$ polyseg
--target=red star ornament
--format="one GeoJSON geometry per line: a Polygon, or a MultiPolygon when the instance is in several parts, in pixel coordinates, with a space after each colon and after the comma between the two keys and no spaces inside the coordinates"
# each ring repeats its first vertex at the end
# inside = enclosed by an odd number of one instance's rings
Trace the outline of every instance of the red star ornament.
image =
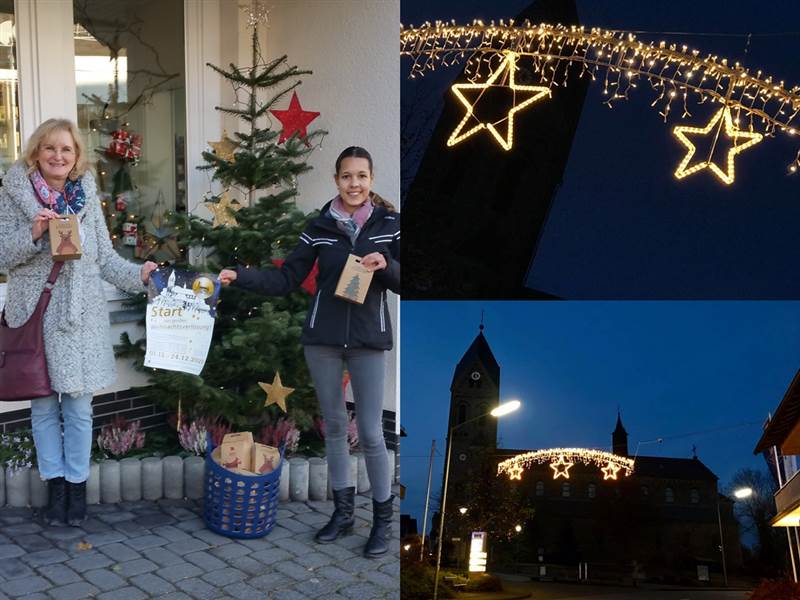
{"type": "Polygon", "coordinates": [[[304,139],[307,146],[311,146],[307,139],[307,126],[316,118],[321,114],[318,112],[306,111],[302,109],[297,95],[294,91],[290,102],[288,110],[271,110],[270,112],[281,122],[283,126],[278,143],[283,143],[296,132],[304,139]]]}

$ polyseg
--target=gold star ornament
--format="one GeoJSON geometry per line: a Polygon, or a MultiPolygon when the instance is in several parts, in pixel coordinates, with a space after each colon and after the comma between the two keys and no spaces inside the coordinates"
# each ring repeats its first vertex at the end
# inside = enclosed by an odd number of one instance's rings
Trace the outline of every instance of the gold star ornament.
{"type": "Polygon", "coordinates": [[[204,204],[213,215],[213,226],[237,226],[238,223],[234,214],[242,208],[241,204],[230,198],[228,192],[225,191],[218,202],[205,202],[204,204]]]}
{"type": "Polygon", "coordinates": [[[704,128],[685,126],[675,126],[672,134],[688,149],[686,154],[675,172],[675,177],[680,179],[707,168],[726,184],[730,185],[734,180],[734,164],[735,156],[746,149],[758,143],[763,139],[763,134],[739,130],[734,123],[731,114],[730,108],[726,106],[719,110],[704,128]],[[725,136],[733,143],[727,153],[725,170],[711,160],[711,155],[706,161],[700,161],[689,165],[696,151],[696,147],[688,137],[693,136],[705,136],[711,134],[715,136],[712,151],[721,135],[724,126],[725,136]],[[739,140],[747,140],[740,144],[739,140]]]}
{"type": "Polygon", "coordinates": [[[564,455],[560,455],[558,460],[550,464],[550,468],[554,470],[554,480],[560,477],[564,477],[565,479],[569,479],[569,470],[575,463],[567,461],[564,455]]]}
{"type": "Polygon", "coordinates": [[[551,89],[546,86],[519,85],[515,83],[516,60],[518,55],[513,52],[508,52],[500,67],[482,84],[454,84],[451,88],[454,94],[466,109],[466,114],[447,140],[447,146],[453,146],[483,129],[487,129],[501,146],[507,151],[511,149],[513,144],[513,127],[515,114],[542,98],[551,96],[551,89]],[[478,120],[474,113],[476,106],[483,96],[483,92],[490,87],[509,87],[513,92],[513,105],[509,110],[505,117],[493,123],[484,123],[478,120]],[[465,90],[479,90],[480,92],[475,101],[471,102],[463,95],[465,90]],[[505,73],[507,73],[508,85],[495,82],[505,73]],[[497,128],[505,121],[506,126],[505,135],[501,135],[497,128]],[[528,97],[517,104],[517,94],[528,97]],[[471,121],[477,121],[477,124],[467,129],[471,121]]]}
{"type": "Polygon", "coordinates": [[[260,382],[257,383],[267,395],[266,401],[264,406],[267,407],[273,404],[277,405],[285,412],[287,412],[286,399],[294,390],[294,388],[283,386],[278,372],[276,372],[272,383],[271,384],[260,382]]]}
{"type": "Polygon", "coordinates": [[[233,162],[235,159],[234,152],[238,149],[238,145],[233,140],[228,137],[226,132],[224,130],[222,138],[219,142],[213,142],[209,141],[208,143],[212,148],[215,154],[220,158],[229,162],[233,162]]]}
{"type": "Polygon", "coordinates": [[[617,474],[621,467],[611,462],[609,462],[605,468],[604,466],[601,470],[604,475],[604,480],[612,479],[615,480],[617,479],[617,474]]]}

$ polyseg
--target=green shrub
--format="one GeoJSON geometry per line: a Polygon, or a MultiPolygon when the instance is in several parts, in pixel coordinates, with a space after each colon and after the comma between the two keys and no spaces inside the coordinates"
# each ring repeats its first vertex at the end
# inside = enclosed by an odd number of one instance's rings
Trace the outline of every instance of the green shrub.
{"type": "MultiPolygon", "coordinates": [[[[413,563],[409,561],[402,564],[401,569],[401,596],[402,600],[431,600],[433,593],[434,569],[426,565],[422,565],[418,563],[413,563]]],[[[440,573],[438,592],[439,598],[454,598],[455,595],[452,589],[443,580],[443,574],[440,573]]]]}
{"type": "Polygon", "coordinates": [[[468,580],[464,591],[473,592],[494,592],[503,591],[502,581],[496,577],[486,573],[484,573],[479,575],[473,576],[468,580]]]}

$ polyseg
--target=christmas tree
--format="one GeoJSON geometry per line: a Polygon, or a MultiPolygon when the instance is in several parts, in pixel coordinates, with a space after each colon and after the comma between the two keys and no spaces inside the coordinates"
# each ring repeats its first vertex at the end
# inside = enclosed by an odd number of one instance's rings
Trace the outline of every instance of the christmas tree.
{"type": "MultiPolygon", "coordinates": [[[[293,249],[308,219],[295,205],[297,176],[311,169],[303,160],[313,148],[310,141],[325,133],[320,131],[306,135],[270,128],[269,113],[300,84],[297,76],[311,73],[288,65],[286,55],[266,62],[262,57],[257,36],[258,19],[252,20],[252,66],[241,68],[231,64],[228,69],[207,65],[233,85],[238,101],[233,107],[216,107],[220,112],[235,116],[247,125],[242,131],[211,144],[216,152],[204,152],[205,168],[228,189],[206,204],[214,215],[213,223],[194,215],[173,214],[169,216],[177,231],[180,246],[191,248],[202,264],[188,267],[216,274],[223,267],[237,265],[273,269],[293,249]],[[243,198],[241,204],[231,200],[231,187],[239,191],[243,198]]],[[[309,430],[318,411],[299,340],[315,283],[309,279],[300,290],[279,298],[266,298],[235,287],[222,289],[211,349],[201,377],[163,370],[151,371],[151,397],[175,411],[180,401],[183,414],[192,417],[221,417],[236,429],[257,431],[288,416],[275,404],[265,407],[265,394],[258,382],[271,382],[276,372],[294,391],[287,403],[287,413],[300,430],[309,430]]],[[[143,340],[133,344],[124,336],[118,354],[136,357],[141,367],[143,340]]]]}

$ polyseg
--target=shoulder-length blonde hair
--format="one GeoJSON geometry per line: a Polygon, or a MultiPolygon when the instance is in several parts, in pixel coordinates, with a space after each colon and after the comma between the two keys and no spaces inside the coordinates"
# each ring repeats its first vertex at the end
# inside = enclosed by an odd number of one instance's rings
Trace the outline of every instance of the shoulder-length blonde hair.
{"type": "Polygon", "coordinates": [[[75,123],[67,119],[53,119],[47,120],[38,126],[28,141],[23,155],[29,174],[37,168],[37,158],[40,145],[52,134],[57,131],[67,131],[73,137],[76,156],[75,164],[68,176],[73,181],[83,176],[90,167],[86,155],[86,149],[79,131],[75,123]]]}

